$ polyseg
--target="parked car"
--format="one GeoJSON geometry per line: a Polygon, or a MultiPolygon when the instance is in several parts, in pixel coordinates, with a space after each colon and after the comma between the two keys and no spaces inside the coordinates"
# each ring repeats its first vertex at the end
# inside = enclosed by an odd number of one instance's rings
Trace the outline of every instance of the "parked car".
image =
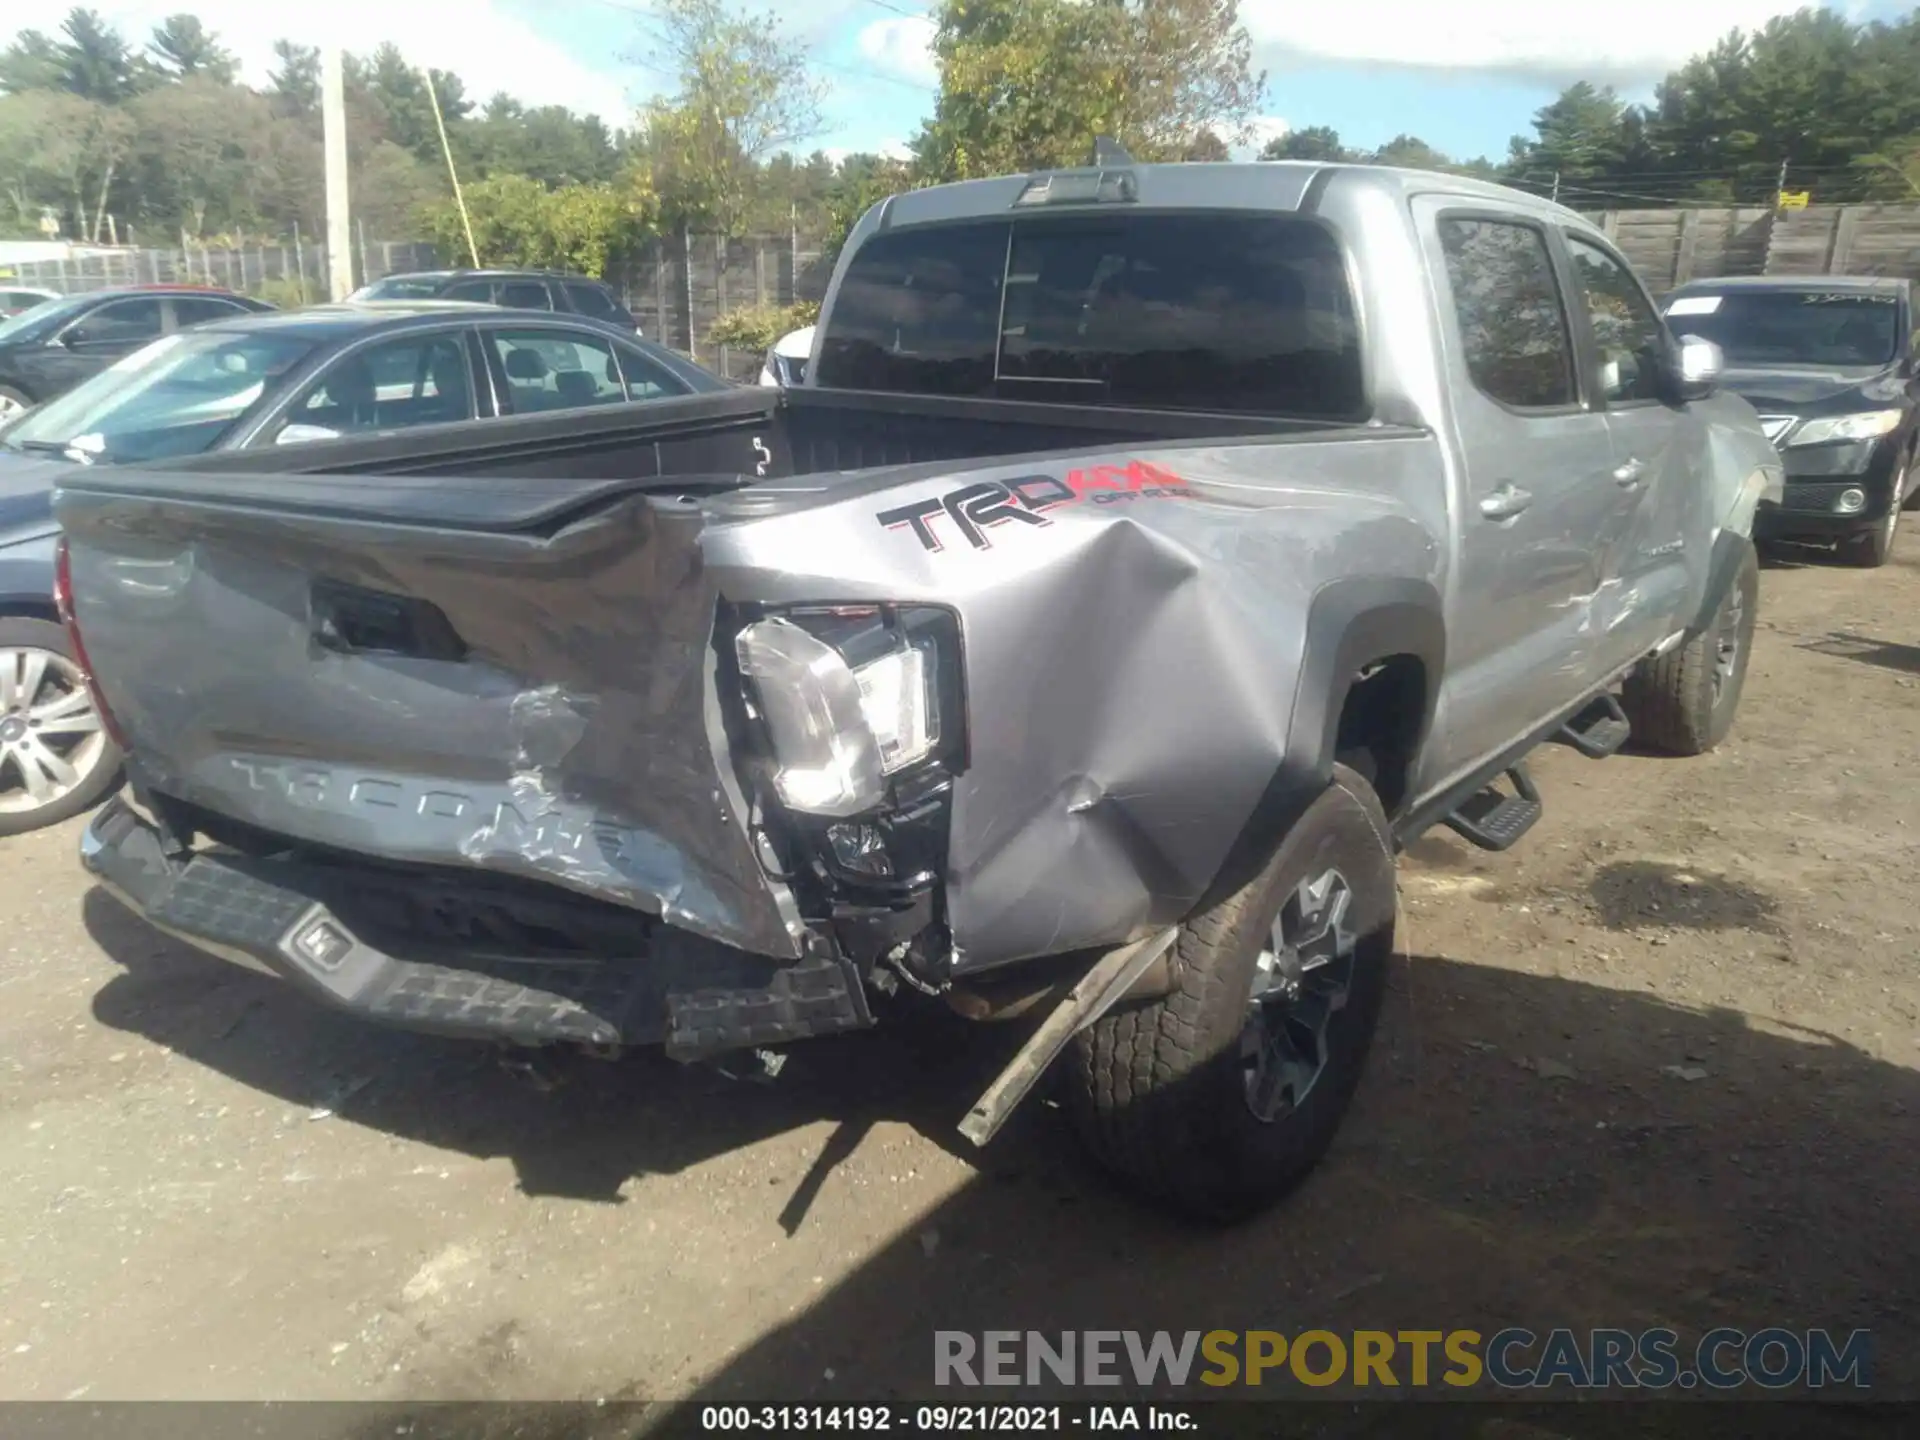
{"type": "Polygon", "coordinates": [[[7,319],[46,301],[59,298],[59,292],[35,287],[25,287],[17,285],[0,284],[0,319],[7,319]]]}
{"type": "Polygon", "coordinates": [[[807,362],[811,356],[816,327],[808,326],[782,336],[767,353],[759,379],[760,386],[782,387],[804,383],[807,362]]]}
{"type": "Polygon", "coordinates": [[[139,286],[87,292],[48,299],[0,324],[0,424],[70,389],[165,334],[211,320],[273,309],[264,302],[222,290],[184,286],[139,286]]]}
{"type": "Polygon", "coordinates": [[[54,823],[90,808],[118,782],[120,756],[78,683],[80,659],[54,621],[52,487],[79,462],[97,466],[231,452],[245,455],[344,436],[439,435],[469,419],[498,427],[503,416],[552,415],[732,389],[725,381],[620,327],[574,317],[503,313],[492,306],[366,305],[245,316],[170,335],[0,430],[0,836],[54,823]]]}
{"type": "Polygon", "coordinates": [[[1720,345],[1728,366],[1722,383],[1754,404],[1783,457],[1786,483],[1781,503],[1761,507],[1759,536],[1832,542],[1843,556],[1863,566],[1880,567],[1890,558],[1903,509],[1910,505],[1920,487],[1920,339],[1915,331],[1912,284],[1898,277],[1729,277],[1689,282],[1670,293],[1665,306],[1669,323],[1678,333],[1702,336],[1720,345]]]}
{"type": "Polygon", "coordinates": [[[370,283],[348,297],[352,300],[408,300],[441,299],[490,304],[516,309],[545,310],[603,320],[642,334],[640,325],[609,284],[586,276],[537,270],[488,269],[478,270],[457,269],[394,274],[370,283]]]}
{"type": "Polygon", "coordinates": [[[1627,739],[1685,755],[1716,747],[1735,722],[1758,608],[1753,509],[1779,482],[1779,459],[1746,401],[1716,392],[1714,345],[1675,342],[1628,264],[1588,220],[1536,197],[1456,176],[1301,163],[1134,166],[1132,162],[897,194],[856,224],[835,268],[805,384],[667,400],[624,428],[553,424],[509,454],[487,426],[205,460],[144,473],[77,465],[61,476],[62,604],[113,725],[129,742],[132,801],[106,806],[81,842],[87,870],[158,926],[372,1020],[530,1045],[663,1045],[672,1057],[777,1068],[770,1047],[869,1024],[934,995],[972,1018],[1047,1015],[960,1126],[983,1144],[1069,1042],[1064,1101],[1092,1153],[1122,1179],[1184,1213],[1217,1220],[1260,1209],[1306,1175],[1335,1133],[1365,1059],[1394,945],[1396,848],[1439,822],[1491,850],[1512,845],[1541,814],[1525,757],[1553,738],[1600,758],[1627,739]]]}

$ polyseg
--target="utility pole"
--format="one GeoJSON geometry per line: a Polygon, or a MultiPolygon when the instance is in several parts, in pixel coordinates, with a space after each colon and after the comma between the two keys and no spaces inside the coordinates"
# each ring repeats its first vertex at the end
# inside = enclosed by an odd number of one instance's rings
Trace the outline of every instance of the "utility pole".
{"type": "Polygon", "coordinates": [[[344,54],[338,45],[328,45],[323,52],[322,110],[325,172],[327,250],[331,299],[342,302],[354,290],[345,109],[344,54]]]}
{"type": "Polygon", "coordinates": [[[1559,200],[1561,177],[1560,173],[1557,169],[1553,174],[1550,202],[1557,204],[1559,200]]]}

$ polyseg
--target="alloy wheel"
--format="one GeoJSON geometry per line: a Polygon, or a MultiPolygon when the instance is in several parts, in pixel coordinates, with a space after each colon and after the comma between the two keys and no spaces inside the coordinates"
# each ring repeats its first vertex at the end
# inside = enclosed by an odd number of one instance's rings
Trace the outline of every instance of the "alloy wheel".
{"type": "Polygon", "coordinates": [[[1272,928],[1269,944],[1258,957],[1240,1049],[1247,1107],[1261,1123],[1272,1123],[1301,1106],[1326,1070],[1330,1058],[1329,1035],[1334,1016],[1346,1006],[1352,986],[1356,937],[1346,922],[1354,897],[1349,883],[1338,870],[1329,869],[1302,881],[1282,906],[1272,928]]]}
{"type": "Polygon", "coordinates": [[[70,659],[53,651],[29,647],[0,648],[0,814],[25,814],[52,806],[89,781],[107,759],[109,745],[82,671],[70,659]]]}

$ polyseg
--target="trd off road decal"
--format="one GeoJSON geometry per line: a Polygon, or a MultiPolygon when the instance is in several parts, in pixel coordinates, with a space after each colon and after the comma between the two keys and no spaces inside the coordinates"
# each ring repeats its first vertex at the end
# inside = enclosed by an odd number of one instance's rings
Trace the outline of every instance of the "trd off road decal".
{"type": "Polygon", "coordinates": [[[951,492],[878,513],[877,520],[886,529],[909,529],[927,552],[940,552],[945,548],[940,532],[946,522],[977,551],[991,548],[990,529],[1011,522],[1042,528],[1052,523],[1043,512],[1065,504],[1089,502],[1103,506],[1146,499],[1191,498],[1195,493],[1181,477],[1146,462],[1132,461],[1123,466],[1098,466],[1070,471],[1065,477],[1037,474],[1002,481],[976,482],[951,492]]]}

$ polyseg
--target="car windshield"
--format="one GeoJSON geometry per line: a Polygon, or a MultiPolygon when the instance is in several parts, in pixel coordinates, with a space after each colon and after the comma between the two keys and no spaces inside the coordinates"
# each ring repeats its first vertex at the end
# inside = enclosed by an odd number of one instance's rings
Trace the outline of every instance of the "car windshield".
{"type": "Polygon", "coordinates": [[[356,301],[381,300],[429,299],[437,296],[444,282],[440,277],[397,277],[388,277],[364,286],[349,298],[356,301]]]}
{"type": "Polygon", "coordinates": [[[1669,327],[1678,335],[1694,335],[1718,344],[1729,366],[1880,367],[1894,361],[1898,335],[1898,306],[1892,293],[1809,290],[1685,294],[1668,301],[1669,327]]]}
{"type": "Polygon", "coordinates": [[[311,341],[275,335],[194,329],[161,338],[74,389],[29,413],[0,437],[6,449],[68,453],[94,461],[130,462],[201,453],[215,445],[231,426],[273,393],[275,382],[314,349],[311,341]]]}
{"type": "Polygon", "coordinates": [[[24,338],[58,320],[81,306],[85,297],[61,296],[45,300],[0,323],[0,343],[17,338],[24,338]]]}

